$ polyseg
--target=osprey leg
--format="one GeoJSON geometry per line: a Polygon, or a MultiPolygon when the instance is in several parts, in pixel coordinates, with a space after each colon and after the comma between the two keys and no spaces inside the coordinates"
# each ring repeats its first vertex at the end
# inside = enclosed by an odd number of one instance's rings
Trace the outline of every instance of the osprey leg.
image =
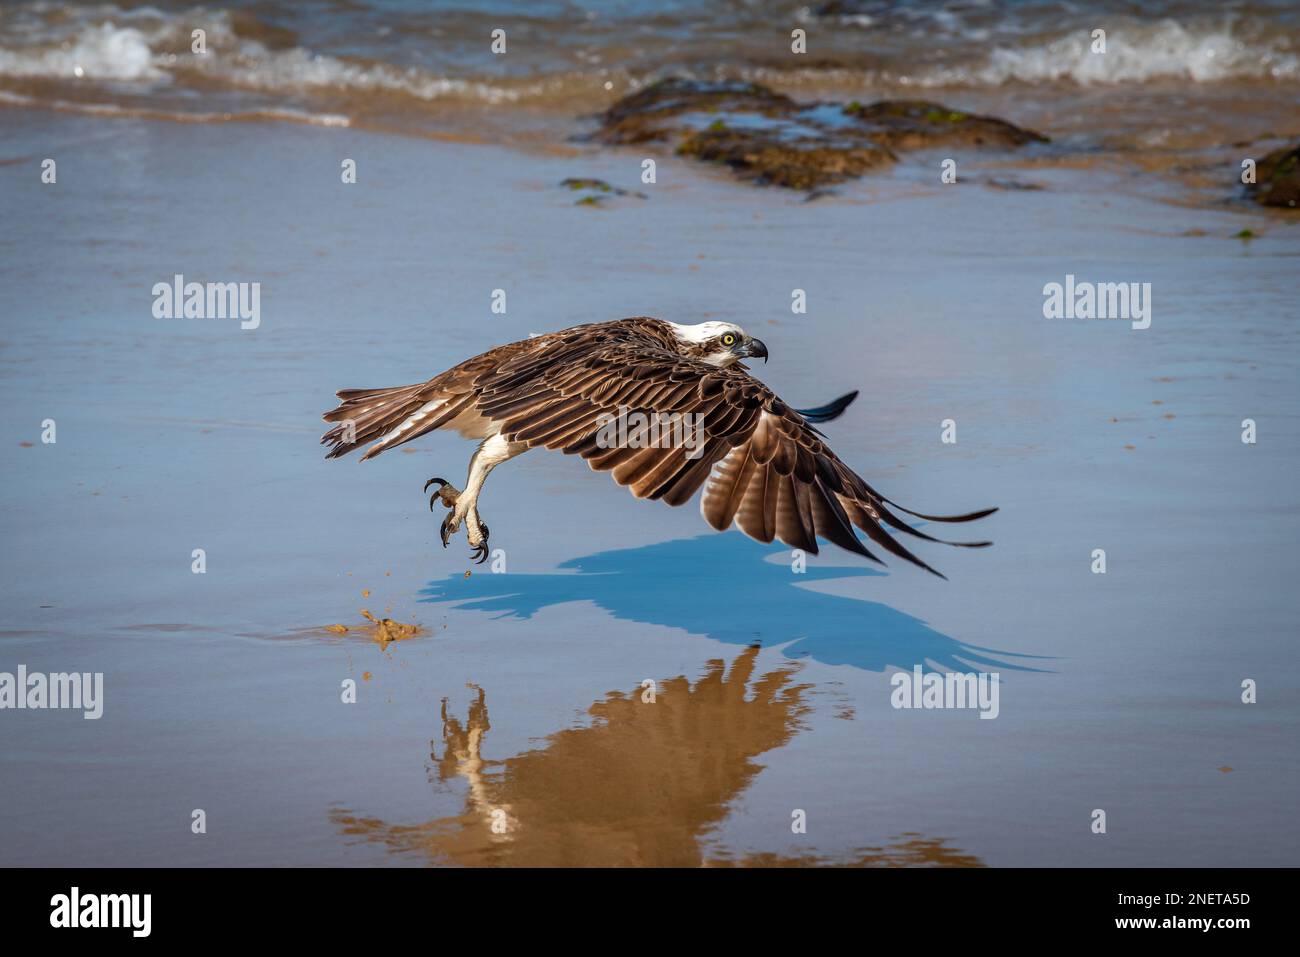
{"type": "MultiPolygon", "coordinates": [[[[438,483],[440,487],[430,496],[429,503],[430,512],[434,510],[434,503],[439,500],[449,509],[454,509],[462,494],[443,478],[434,477],[425,482],[424,489],[427,493],[430,484],[438,483]]],[[[444,549],[448,546],[450,537],[457,529],[459,524],[458,520],[453,521],[455,512],[451,511],[441,524],[440,535],[444,549]]]]}
{"type": "Polygon", "coordinates": [[[489,555],[488,543],[489,529],[477,511],[477,500],[487,476],[495,466],[525,451],[528,444],[521,442],[508,442],[498,434],[487,437],[479,446],[470,461],[465,490],[458,491],[443,479],[430,479],[425,488],[437,481],[441,486],[430,499],[431,511],[436,498],[452,511],[443,522],[440,534],[445,548],[451,536],[458,530],[462,522],[466,524],[467,537],[473,550],[470,556],[482,564],[489,555]]]}

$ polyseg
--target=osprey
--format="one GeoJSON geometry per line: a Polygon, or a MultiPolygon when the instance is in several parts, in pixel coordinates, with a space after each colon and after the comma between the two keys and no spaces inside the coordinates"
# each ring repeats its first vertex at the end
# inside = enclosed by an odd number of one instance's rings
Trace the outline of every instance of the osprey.
{"type": "MultiPolygon", "coordinates": [[[[967,522],[995,512],[993,508],[956,516],[930,516],[906,509],[877,492],[826,447],[822,433],[809,423],[833,420],[857,396],[855,392],[821,408],[801,411],[791,408],[751,374],[741,359],[769,357],[766,346],[733,323],[717,322],[683,325],[646,316],[579,326],[496,347],[422,383],[383,389],[352,389],[336,392],[342,404],[322,417],[337,424],[320,439],[334,459],[370,442],[363,461],[443,426],[481,442],[471,459],[463,492],[436,476],[424,484],[437,486],[429,501],[431,511],[439,501],[450,510],[440,529],[443,547],[462,524],[479,563],[487,558],[489,529],[476,508],[485,479],[495,466],[535,447],[581,456],[593,470],[605,471],[639,498],[658,499],[675,506],[689,501],[702,486],[701,514],[719,532],[735,523],[750,537],[768,544],[774,539],[816,555],[818,537],[879,563],[854,532],[855,526],[886,551],[944,578],[885,531],[885,526],[930,542],[941,541],[906,524],[887,506],[931,522],[967,522]],[[683,429],[657,426],[689,422],[699,441],[689,441],[683,429]]],[[[989,541],[944,543],[979,548],[989,541]]]]}

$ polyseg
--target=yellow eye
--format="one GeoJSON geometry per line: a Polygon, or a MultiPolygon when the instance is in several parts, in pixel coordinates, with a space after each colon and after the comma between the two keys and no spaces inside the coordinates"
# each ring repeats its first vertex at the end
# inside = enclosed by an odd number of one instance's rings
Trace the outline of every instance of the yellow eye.
{"type": "Polygon", "coordinates": [[[723,345],[729,347],[735,344],[737,340],[735,335],[731,333],[727,333],[723,335],[721,340],[723,345]]]}

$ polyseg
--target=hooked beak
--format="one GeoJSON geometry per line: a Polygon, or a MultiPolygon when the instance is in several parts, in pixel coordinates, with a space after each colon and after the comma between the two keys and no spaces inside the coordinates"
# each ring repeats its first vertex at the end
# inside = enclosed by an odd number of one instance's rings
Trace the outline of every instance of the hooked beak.
{"type": "Polygon", "coordinates": [[[751,338],[742,348],[740,353],[743,357],[756,358],[761,358],[766,362],[769,354],[766,345],[760,340],[756,338],[751,338]]]}

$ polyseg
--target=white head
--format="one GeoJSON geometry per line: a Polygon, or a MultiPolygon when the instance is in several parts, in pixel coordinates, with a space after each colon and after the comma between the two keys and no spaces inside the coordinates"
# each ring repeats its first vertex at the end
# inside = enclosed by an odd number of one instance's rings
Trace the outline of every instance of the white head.
{"type": "Polygon", "coordinates": [[[684,355],[692,356],[719,367],[728,367],[743,358],[756,357],[767,359],[768,353],[765,345],[759,340],[745,333],[741,327],[733,323],[710,321],[692,325],[669,323],[679,343],[679,351],[684,355]]]}

